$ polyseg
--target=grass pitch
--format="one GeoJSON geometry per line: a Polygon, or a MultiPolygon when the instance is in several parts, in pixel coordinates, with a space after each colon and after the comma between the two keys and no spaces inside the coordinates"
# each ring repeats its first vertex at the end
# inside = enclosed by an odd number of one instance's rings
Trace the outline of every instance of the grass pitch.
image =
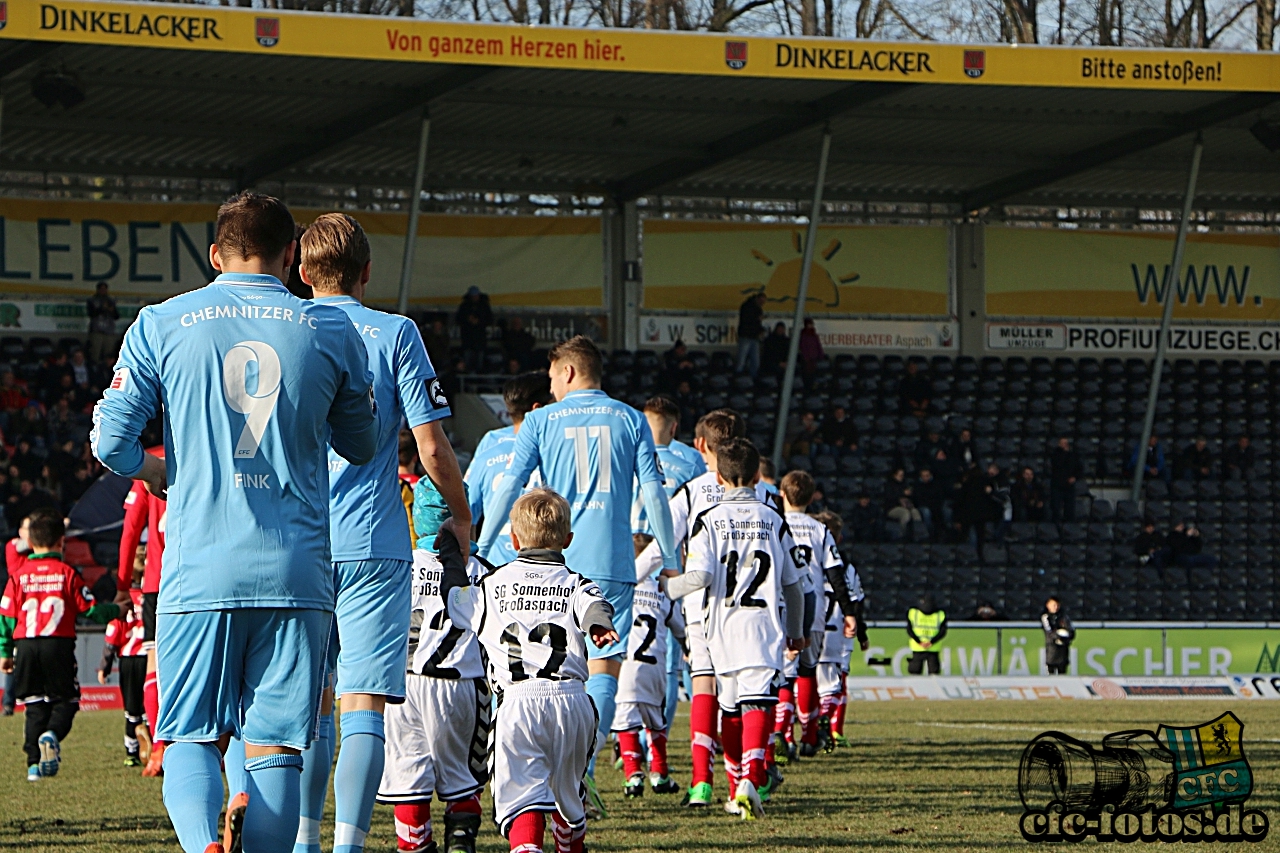
{"type": "MultiPolygon", "coordinates": [[[[1244,746],[1257,782],[1250,803],[1280,820],[1280,703],[1195,701],[1037,702],[996,701],[862,703],[851,706],[846,733],[855,746],[794,764],[784,770],[788,778],[762,821],[747,825],[715,808],[697,813],[678,807],[679,796],[656,796],[649,790],[641,801],[623,801],[621,775],[602,757],[598,778],[610,816],[590,826],[587,843],[592,851],[835,851],[854,847],[949,851],[1027,850],[1018,832],[1017,765],[1023,746],[1039,732],[1056,728],[1097,745],[1108,732],[1124,729],[1199,724],[1231,709],[1245,722],[1244,746]]],[[[58,778],[27,784],[21,751],[22,716],[0,720],[0,849],[39,853],[58,851],[176,851],[178,846],[160,799],[160,783],[122,766],[122,715],[117,712],[81,713],[63,751],[64,763],[58,778]]],[[[682,707],[670,747],[674,775],[684,786],[688,779],[687,718],[682,707]]],[[[394,851],[395,841],[391,807],[378,806],[366,850],[394,851]]],[[[508,848],[489,822],[489,801],[479,849],[496,853],[508,848]]],[[[1279,829],[1256,849],[1280,850],[1279,829]]],[[[332,832],[332,799],[330,795],[324,849],[328,851],[332,832]]],[[[723,798],[725,782],[717,775],[717,795],[723,798]]]]}

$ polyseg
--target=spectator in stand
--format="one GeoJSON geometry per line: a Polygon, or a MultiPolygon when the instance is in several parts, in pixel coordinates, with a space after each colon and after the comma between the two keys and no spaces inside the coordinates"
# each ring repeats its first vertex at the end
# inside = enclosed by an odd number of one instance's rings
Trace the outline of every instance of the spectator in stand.
{"type": "Polygon", "coordinates": [[[506,319],[502,337],[502,346],[505,357],[509,360],[515,359],[519,364],[520,368],[516,373],[527,371],[534,366],[532,355],[537,343],[536,338],[524,328],[522,317],[514,316],[506,319]]]}
{"type": "Polygon", "coordinates": [[[1255,452],[1251,445],[1249,436],[1240,436],[1236,444],[1229,447],[1223,453],[1223,472],[1226,479],[1238,480],[1251,478],[1255,463],[1255,452]]]}
{"type": "Polygon", "coordinates": [[[973,466],[967,470],[961,481],[953,512],[953,526],[962,541],[976,545],[981,561],[987,535],[987,524],[997,522],[1003,517],[1003,502],[996,493],[998,482],[979,466],[973,466]]]}
{"type": "Polygon", "coordinates": [[[1011,498],[1014,521],[1039,522],[1045,520],[1047,497],[1040,481],[1036,479],[1034,469],[1025,465],[1011,490],[1011,498]]]}
{"type": "Polygon", "coordinates": [[[974,621],[999,621],[1003,619],[1001,615],[990,601],[983,600],[977,607],[971,619],[974,621]]]}
{"type": "Polygon", "coordinates": [[[39,397],[47,405],[52,405],[57,399],[62,390],[64,381],[68,389],[74,386],[74,373],[68,360],[66,353],[60,350],[55,350],[45,361],[38,376],[39,397]]]}
{"type": "Polygon", "coordinates": [[[908,361],[905,374],[902,379],[899,388],[899,395],[905,408],[909,410],[918,418],[924,418],[927,414],[930,398],[932,394],[932,385],[926,374],[920,372],[919,362],[908,361]]]}
{"type": "Polygon", "coordinates": [[[825,353],[812,318],[805,318],[803,327],[800,335],[799,350],[799,356],[803,372],[806,377],[812,377],[816,369],[817,363],[825,357],[825,353]]]}
{"type": "Polygon", "coordinates": [[[34,480],[39,474],[40,470],[44,463],[42,458],[33,451],[32,442],[25,436],[21,436],[16,443],[15,450],[10,459],[10,469],[20,479],[34,480]]]}
{"type": "Polygon", "coordinates": [[[12,431],[21,438],[25,438],[32,446],[42,445],[46,435],[44,407],[37,401],[33,400],[23,409],[21,419],[12,431]]]}
{"type": "Polygon", "coordinates": [[[1167,555],[1166,540],[1165,536],[1157,531],[1155,521],[1150,517],[1144,517],[1141,531],[1135,539],[1133,549],[1139,563],[1143,565],[1150,563],[1158,569],[1162,569],[1167,555]]]}
{"type": "Polygon", "coordinates": [[[785,364],[789,354],[789,338],[786,325],[782,322],[778,322],[761,344],[761,366],[768,374],[779,373],[785,368],[785,364]]]}
{"type": "Polygon", "coordinates": [[[821,432],[823,443],[830,447],[849,452],[858,450],[858,439],[855,427],[845,408],[837,404],[822,421],[821,432]]]}
{"type": "Polygon", "coordinates": [[[1213,473],[1213,462],[1212,453],[1209,449],[1206,437],[1201,435],[1196,437],[1193,443],[1188,445],[1183,451],[1178,460],[1178,475],[1180,479],[1189,480],[1202,480],[1210,478],[1213,473]]]}
{"type": "Polygon", "coordinates": [[[1075,522],[1075,489],[1077,481],[1083,476],[1083,466],[1077,451],[1072,448],[1069,437],[1063,436],[1058,438],[1057,445],[1050,453],[1050,481],[1049,498],[1050,520],[1054,522],[1075,522]]]}
{"type": "Polygon", "coordinates": [[[761,361],[760,347],[764,332],[763,321],[766,298],[765,293],[761,292],[748,297],[740,306],[737,333],[737,355],[735,369],[737,373],[747,373],[754,377],[759,373],[761,361]]]}
{"type": "Polygon", "coordinates": [[[918,443],[914,452],[914,459],[917,470],[924,468],[929,468],[937,481],[945,486],[949,485],[947,478],[950,466],[946,445],[937,430],[930,429],[922,440],[918,443]]]}
{"type": "Polygon", "coordinates": [[[525,369],[520,361],[515,358],[508,358],[504,367],[504,373],[508,376],[515,376],[523,373],[525,369]]]}
{"type": "Polygon", "coordinates": [[[1166,540],[1169,560],[1176,565],[1185,568],[1215,568],[1218,563],[1217,558],[1210,554],[1203,553],[1203,540],[1200,532],[1192,520],[1181,520],[1172,530],[1166,540]]]}
{"type": "Polygon", "coordinates": [[[32,478],[22,478],[17,493],[11,497],[5,508],[5,514],[11,528],[17,526],[21,521],[37,509],[46,508],[59,512],[58,502],[54,496],[43,490],[36,488],[32,478]]]}
{"type": "Polygon", "coordinates": [[[801,416],[797,431],[789,442],[791,449],[791,455],[801,455],[813,458],[823,447],[820,424],[815,413],[811,411],[805,411],[801,416]]]}
{"type": "Polygon", "coordinates": [[[439,369],[448,366],[451,362],[450,357],[451,343],[444,319],[435,317],[423,332],[423,339],[431,364],[439,369]]]}
{"type": "Polygon", "coordinates": [[[663,374],[661,382],[664,389],[677,389],[682,382],[692,383],[696,375],[696,368],[688,353],[687,345],[681,340],[677,340],[670,349],[663,354],[663,374]]]}
{"type": "Polygon", "coordinates": [[[109,285],[105,280],[97,283],[95,295],[87,301],[86,309],[89,322],[89,359],[98,365],[109,366],[114,362],[118,341],[115,324],[121,317],[116,303],[109,293],[109,285]]]}
{"type": "Polygon", "coordinates": [[[484,370],[488,335],[488,328],[493,322],[493,315],[488,296],[476,286],[472,285],[468,289],[456,313],[456,322],[459,328],[463,359],[469,372],[478,373],[484,370]]]}
{"type": "Polygon", "coordinates": [[[90,368],[85,356],[83,350],[77,347],[72,351],[69,362],[74,384],[79,387],[89,387],[92,378],[90,368]]]}
{"type": "Polygon", "coordinates": [[[847,517],[848,530],[854,542],[865,543],[877,542],[881,539],[883,528],[883,515],[879,507],[873,503],[870,496],[866,492],[858,495],[855,505],[847,517]]]}
{"type": "Polygon", "coordinates": [[[675,388],[674,399],[681,411],[680,420],[682,424],[695,424],[700,414],[701,398],[694,395],[690,382],[686,380],[679,383],[675,388]]]}
{"type": "Polygon", "coordinates": [[[12,422],[26,406],[29,400],[24,383],[19,383],[12,370],[5,370],[0,376],[0,428],[8,430],[12,422]]]}
{"type": "Polygon", "coordinates": [[[905,536],[908,525],[914,521],[923,521],[922,515],[915,502],[913,484],[905,478],[905,470],[900,467],[894,470],[887,481],[884,494],[885,515],[889,521],[898,522],[898,538],[905,536]]]}
{"type": "MultiPolygon", "coordinates": [[[[91,476],[89,466],[81,464],[77,467],[72,475],[62,480],[62,500],[67,512],[78,502],[94,481],[95,477],[91,476]]],[[[4,495],[0,491],[0,496],[4,495]]]]}
{"type": "Polygon", "coordinates": [[[980,461],[971,430],[967,429],[962,429],[951,446],[950,459],[960,475],[979,464],[980,461]]]}
{"type": "Polygon", "coordinates": [[[1075,637],[1075,630],[1057,596],[1050,596],[1047,600],[1040,618],[1040,622],[1045,635],[1045,663],[1049,674],[1065,674],[1070,664],[1069,646],[1075,637]]]}
{"type": "MultiPolygon", "coordinates": [[[[1158,435],[1153,433],[1150,438],[1145,452],[1142,456],[1141,463],[1144,468],[1144,476],[1149,479],[1161,479],[1167,483],[1171,482],[1171,472],[1167,463],[1163,447],[1158,435]]],[[[1124,472],[1131,476],[1140,463],[1141,447],[1135,447],[1124,472]]]]}
{"type": "Polygon", "coordinates": [[[946,492],[940,482],[935,478],[931,469],[927,467],[920,467],[917,472],[916,480],[913,486],[913,497],[925,524],[929,528],[932,541],[940,541],[948,523],[945,507],[946,492]]]}

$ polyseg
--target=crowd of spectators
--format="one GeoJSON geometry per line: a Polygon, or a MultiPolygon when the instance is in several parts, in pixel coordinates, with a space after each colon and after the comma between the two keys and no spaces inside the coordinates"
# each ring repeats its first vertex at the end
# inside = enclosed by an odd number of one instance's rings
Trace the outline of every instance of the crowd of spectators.
{"type": "MultiPolygon", "coordinates": [[[[1240,435],[1216,456],[1210,447],[1207,437],[1200,435],[1176,453],[1158,434],[1152,434],[1142,460],[1144,477],[1149,480],[1159,480],[1169,484],[1176,480],[1194,481],[1215,480],[1247,480],[1253,477],[1256,462],[1255,453],[1248,435],[1240,435]]],[[[1132,475],[1139,463],[1139,448],[1135,447],[1125,468],[1125,475],[1132,475]]]]}

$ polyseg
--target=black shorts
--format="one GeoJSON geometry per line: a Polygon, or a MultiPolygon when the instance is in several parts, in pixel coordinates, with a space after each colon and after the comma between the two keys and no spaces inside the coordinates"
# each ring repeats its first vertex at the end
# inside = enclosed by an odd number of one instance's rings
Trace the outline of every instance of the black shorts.
{"type": "Polygon", "coordinates": [[[15,698],[19,701],[46,699],[52,702],[79,700],[78,663],[76,656],[76,642],[75,638],[51,637],[16,639],[12,688],[15,698]]]}
{"type": "Polygon", "coordinates": [[[154,642],[156,635],[156,614],[158,593],[144,593],[142,604],[142,618],[144,630],[143,641],[154,642]]]}
{"type": "Polygon", "coordinates": [[[143,699],[147,660],[146,655],[122,657],[118,659],[119,667],[119,676],[122,699],[126,713],[135,716],[142,716],[144,712],[143,699]]]}

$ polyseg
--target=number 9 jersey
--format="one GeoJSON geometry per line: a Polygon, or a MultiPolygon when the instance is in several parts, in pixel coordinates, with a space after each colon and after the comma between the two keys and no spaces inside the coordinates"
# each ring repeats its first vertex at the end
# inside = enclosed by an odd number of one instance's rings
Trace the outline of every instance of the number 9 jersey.
{"type": "Polygon", "coordinates": [[[488,657],[489,683],[496,693],[532,679],[585,682],[588,676],[586,646],[583,626],[589,606],[599,603],[612,613],[597,584],[567,568],[562,553],[541,549],[526,549],[512,562],[483,577],[474,586],[455,588],[448,603],[449,615],[455,625],[470,625],[488,657]]]}
{"type": "Polygon", "coordinates": [[[750,668],[782,669],[786,635],[782,619],[783,587],[803,582],[801,572],[807,571],[807,562],[793,539],[785,519],[775,509],[760,502],[752,488],[727,489],[721,502],[699,514],[692,525],[685,573],[703,572],[711,574],[711,584],[701,592],[702,628],[707,641],[715,674],[719,676],[750,668]]]}

